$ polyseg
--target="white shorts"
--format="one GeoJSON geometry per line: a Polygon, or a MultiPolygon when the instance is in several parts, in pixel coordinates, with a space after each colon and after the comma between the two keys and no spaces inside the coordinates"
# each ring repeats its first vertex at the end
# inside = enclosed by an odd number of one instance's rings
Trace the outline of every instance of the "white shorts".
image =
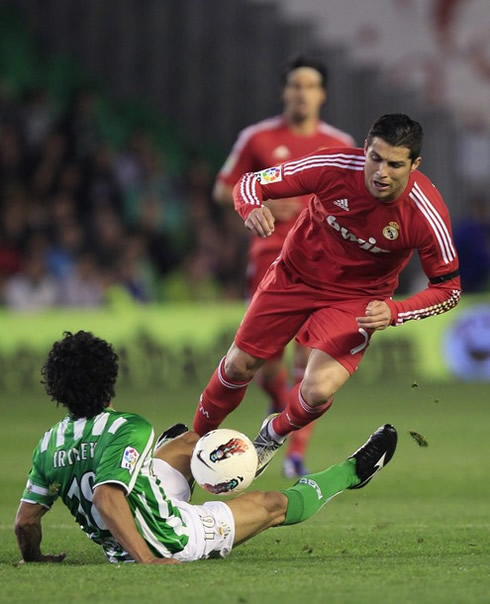
{"type": "Polygon", "coordinates": [[[158,458],[153,458],[153,470],[157,477],[162,481],[166,494],[174,506],[178,508],[189,531],[189,541],[183,550],[174,554],[173,557],[181,561],[193,561],[213,557],[227,557],[232,549],[235,533],[235,526],[234,519],[231,509],[224,502],[216,501],[205,502],[201,505],[193,505],[189,504],[191,493],[188,482],[182,474],[166,462],[158,458]]]}

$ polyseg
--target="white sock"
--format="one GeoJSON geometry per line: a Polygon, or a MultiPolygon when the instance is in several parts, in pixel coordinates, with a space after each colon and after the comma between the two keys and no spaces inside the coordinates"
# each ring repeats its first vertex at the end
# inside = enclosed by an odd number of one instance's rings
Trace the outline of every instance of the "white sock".
{"type": "Polygon", "coordinates": [[[284,436],[278,435],[276,431],[274,430],[272,425],[273,421],[272,420],[268,422],[267,427],[267,432],[271,439],[280,444],[281,444],[286,440],[287,436],[284,436]]]}

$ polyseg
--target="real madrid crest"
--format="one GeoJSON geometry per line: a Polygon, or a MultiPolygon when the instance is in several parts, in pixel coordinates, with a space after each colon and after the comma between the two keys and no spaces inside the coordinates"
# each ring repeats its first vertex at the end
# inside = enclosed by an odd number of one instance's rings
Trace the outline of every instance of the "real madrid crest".
{"type": "Polygon", "coordinates": [[[400,228],[397,222],[391,221],[388,226],[384,227],[384,228],[382,232],[384,237],[389,240],[394,240],[398,238],[399,234],[399,230],[400,228]]]}

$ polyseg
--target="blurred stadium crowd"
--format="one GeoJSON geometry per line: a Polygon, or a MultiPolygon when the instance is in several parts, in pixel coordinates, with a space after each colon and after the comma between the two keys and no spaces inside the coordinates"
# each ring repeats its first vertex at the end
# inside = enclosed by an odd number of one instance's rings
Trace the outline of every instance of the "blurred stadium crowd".
{"type": "Polygon", "coordinates": [[[122,148],[115,150],[102,136],[97,115],[97,93],[89,88],[76,89],[64,107],[58,107],[43,88],[32,89],[16,95],[3,82],[0,87],[0,277],[2,300],[7,307],[18,309],[36,309],[59,305],[86,307],[101,305],[113,295],[126,297],[142,303],[166,300],[201,300],[240,296],[243,277],[242,249],[245,245],[243,227],[229,211],[223,211],[210,200],[215,171],[205,157],[190,154],[183,174],[168,169],[164,152],[156,146],[149,131],[137,127],[122,148]]]}
{"type": "MultiPolygon", "coordinates": [[[[113,301],[131,300],[140,303],[241,299],[244,291],[248,237],[239,218],[232,210],[214,203],[211,193],[219,164],[206,152],[189,151],[182,142],[181,162],[172,161],[172,145],[163,145],[150,119],[129,121],[120,137],[109,136],[107,123],[115,116],[104,89],[84,85],[72,74],[74,63],[64,67],[63,77],[58,77],[56,57],[49,66],[38,57],[23,22],[9,21],[10,12],[2,12],[0,22],[0,228],[0,306],[21,310],[31,310],[58,306],[95,307],[113,301]]],[[[455,241],[460,255],[463,286],[466,292],[490,291],[490,213],[488,187],[475,186],[474,168],[480,166],[478,174],[488,175],[485,157],[490,138],[469,129],[460,147],[461,158],[456,163],[468,196],[467,213],[454,226],[455,241]]],[[[412,288],[416,273],[408,270],[401,287],[406,291],[412,288]]],[[[223,158],[229,149],[221,149],[223,158]]]]}

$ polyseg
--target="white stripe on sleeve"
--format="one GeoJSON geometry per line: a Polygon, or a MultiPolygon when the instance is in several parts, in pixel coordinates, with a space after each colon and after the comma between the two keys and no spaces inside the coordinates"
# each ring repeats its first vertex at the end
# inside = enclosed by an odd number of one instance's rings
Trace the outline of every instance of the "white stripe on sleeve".
{"type": "Polygon", "coordinates": [[[342,164],[335,161],[316,161],[300,165],[292,169],[284,169],[284,174],[287,176],[293,175],[297,173],[308,169],[322,167],[336,167],[343,168],[348,170],[361,171],[364,169],[362,164],[342,164]]]}
{"type": "Polygon", "coordinates": [[[344,164],[354,164],[363,165],[365,164],[365,160],[364,156],[339,153],[333,154],[323,153],[325,154],[317,154],[308,157],[286,162],[284,165],[285,169],[290,167],[293,168],[311,161],[337,161],[344,164]]]}
{"type": "Polygon", "coordinates": [[[26,486],[27,490],[31,492],[36,494],[45,496],[49,495],[49,492],[47,488],[38,486],[38,485],[33,484],[31,480],[28,480],[26,486]]]}
{"type": "Polygon", "coordinates": [[[448,264],[454,260],[456,255],[449,232],[442,218],[433,205],[424,194],[416,182],[409,195],[430,225],[434,233],[439,244],[444,263],[448,264]]]}

